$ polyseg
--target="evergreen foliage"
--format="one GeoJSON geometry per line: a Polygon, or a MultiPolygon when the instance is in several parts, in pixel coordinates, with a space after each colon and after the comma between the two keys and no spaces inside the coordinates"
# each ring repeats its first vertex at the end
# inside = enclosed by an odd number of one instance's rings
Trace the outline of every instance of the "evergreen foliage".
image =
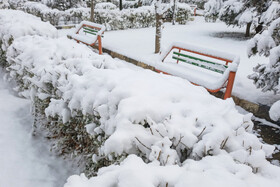
{"type": "Polygon", "coordinates": [[[238,26],[242,26],[246,25],[247,27],[246,32],[246,36],[249,36],[250,29],[252,25],[256,27],[261,24],[262,24],[261,19],[262,15],[266,12],[270,5],[273,1],[271,0],[265,0],[261,1],[257,0],[226,0],[228,1],[222,0],[209,0],[205,5],[205,10],[206,12],[205,17],[206,21],[214,21],[218,18],[222,21],[226,23],[227,25],[238,26]]]}
{"type": "Polygon", "coordinates": [[[259,64],[253,69],[255,73],[249,75],[249,78],[253,80],[256,87],[262,89],[263,92],[272,91],[276,94],[280,94],[280,4],[277,2],[272,2],[267,10],[260,19],[261,20],[268,24],[268,28],[260,34],[258,34],[250,41],[249,46],[248,55],[251,56],[256,54],[263,55],[269,58],[269,64],[259,64]]]}

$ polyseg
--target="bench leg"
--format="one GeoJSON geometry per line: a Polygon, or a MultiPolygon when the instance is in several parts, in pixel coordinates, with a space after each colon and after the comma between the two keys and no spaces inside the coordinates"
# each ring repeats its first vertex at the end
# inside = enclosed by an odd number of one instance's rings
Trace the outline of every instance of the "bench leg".
{"type": "Polygon", "coordinates": [[[224,97],[224,99],[230,98],[231,96],[232,91],[235,77],[236,72],[230,72],[229,75],[228,81],[224,97]]]}
{"type": "Polygon", "coordinates": [[[102,49],[101,36],[98,36],[98,43],[99,53],[101,56],[102,52],[102,49]]]}

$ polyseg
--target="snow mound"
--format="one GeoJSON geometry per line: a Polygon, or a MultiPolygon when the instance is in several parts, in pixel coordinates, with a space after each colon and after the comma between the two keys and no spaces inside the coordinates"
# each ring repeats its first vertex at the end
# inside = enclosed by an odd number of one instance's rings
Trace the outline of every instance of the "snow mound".
{"type": "Polygon", "coordinates": [[[143,187],[168,186],[181,187],[185,186],[202,187],[208,186],[209,187],[218,187],[223,186],[234,187],[239,186],[243,187],[252,186],[266,186],[275,187],[279,186],[279,177],[276,173],[280,169],[271,165],[263,170],[263,172],[268,172],[268,176],[266,178],[262,176],[253,174],[250,167],[240,164],[236,164],[234,160],[229,156],[225,155],[221,155],[213,157],[206,157],[200,161],[187,160],[182,167],[175,165],[163,167],[157,162],[146,164],[138,157],[134,155],[131,155],[118,166],[114,165],[102,169],[98,172],[98,176],[89,179],[83,174],[79,175],[74,175],[68,178],[67,182],[63,187],[89,187],[87,186],[106,187],[114,186],[123,187],[143,187]]]}
{"type": "Polygon", "coordinates": [[[270,109],[269,114],[272,120],[276,121],[280,119],[280,111],[279,113],[280,109],[280,101],[275,102],[273,105],[272,105],[270,109]]]}
{"type": "Polygon", "coordinates": [[[23,12],[21,11],[12,10],[8,10],[2,9],[4,10],[0,10],[0,36],[2,45],[1,46],[4,51],[6,50],[8,46],[13,42],[11,41],[22,36],[31,35],[35,35],[51,37],[56,37],[57,35],[57,29],[50,24],[45,22],[41,22],[40,18],[34,16],[23,12]]]}

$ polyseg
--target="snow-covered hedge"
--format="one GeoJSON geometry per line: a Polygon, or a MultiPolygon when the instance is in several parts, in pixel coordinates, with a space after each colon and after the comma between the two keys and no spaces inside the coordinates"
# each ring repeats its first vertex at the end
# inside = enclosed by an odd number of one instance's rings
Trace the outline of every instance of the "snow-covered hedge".
{"type": "MultiPolygon", "coordinates": [[[[144,70],[129,69],[107,55],[99,55],[83,45],[64,37],[59,38],[33,35],[19,37],[15,37],[10,46],[6,49],[7,65],[6,69],[11,79],[17,80],[18,85],[17,89],[21,95],[32,99],[35,105],[41,105],[42,112],[49,118],[46,125],[50,130],[53,138],[59,138],[59,148],[66,152],[75,155],[84,155],[91,164],[88,169],[92,169],[91,174],[104,166],[110,166],[99,170],[97,177],[87,180],[84,175],[70,177],[66,186],[71,187],[83,185],[104,186],[185,186],[191,184],[198,184],[202,181],[209,186],[217,186],[217,181],[221,179],[224,185],[228,180],[234,181],[234,185],[249,186],[256,184],[275,186],[280,183],[279,168],[270,164],[265,158],[273,152],[274,147],[262,144],[252,132],[253,125],[250,115],[243,116],[236,110],[233,100],[220,100],[210,95],[204,88],[195,86],[185,80],[144,70]]],[[[10,22],[14,22],[15,15],[5,17],[4,27],[10,22]]],[[[24,30],[24,23],[19,29],[24,30]]],[[[9,30],[14,30],[11,24],[9,30]]],[[[21,14],[23,18],[28,15],[21,14]]]]}
{"type": "Polygon", "coordinates": [[[0,51],[1,65],[3,66],[6,60],[6,56],[5,55],[7,48],[11,45],[14,40],[14,39],[27,35],[35,35],[51,37],[56,37],[57,35],[57,30],[53,26],[48,23],[42,22],[39,18],[32,15],[27,14],[21,11],[7,10],[1,10],[0,13],[0,47],[1,45],[0,51]]]}
{"type": "Polygon", "coordinates": [[[65,14],[64,12],[57,9],[52,9],[41,3],[35,2],[27,2],[23,4],[24,5],[17,8],[23,11],[34,15],[41,18],[44,21],[48,21],[52,24],[54,25],[58,25],[59,21],[65,14]]]}
{"type": "MultiPolygon", "coordinates": [[[[19,79],[20,84],[17,90],[23,95],[33,99],[37,97],[41,100],[50,100],[45,112],[47,116],[59,119],[60,124],[69,124],[63,128],[77,128],[77,124],[73,123],[77,115],[98,119],[98,123],[93,121],[83,124],[91,136],[95,148],[92,152],[94,161],[99,166],[117,163],[130,154],[136,154],[147,162],[158,162],[162,165],[183,165],[184,161],[191,159],[198,161],[208,156],[229,155],[237,162],[250,166],[254,172],[261,171],[268,163],[264,158],[272,153],[274,148],[263,144],[251,133],[253,125],[248,115],[244,117],[236,111],[232,100],[223,101],[208,94],[206,90],[200,87],[195,87],[186,81],[178,78],[156,74],[150,71],[138,71],[117,67],[111,58],[104,56],[99,56],[84,46],[78,45],[73,41],[69,41],[66,37],[55,39],[36,36],[27,36],[16,39],[7,51],[9,65],[8,70],[12,79],[19,79]]],[[[71,137],[79,139],[83,137],[71,137]]]]}
{"type": "Polygon", "coordinates": [[[74,175],[68,178],[68,180],[64,187],[109,187],[113,186],[124,187],[141,187],[145,186],[152,187],[184,187],[188,186],[195,187],[220,187],[224,186],[231,187],[241,186],[245,187],[252,186],[267,187],[265,186],[274,187],[279,187],[279,176],[276,172],[280,169],[270,165],[261,172],[267,174],[267,176],[257,175],[252,173],[250,167],[242,164],[237,164],[229,155],[222,155],[210,157],[206,157],[200,161],[188,160],[181,167],[177,165],[162,166],[157,162],[150,163],[148,164],[135,155],[130,155],[126,160],[119,165],[113,165],[99,170],[98,175],[99,176],[88,179],[84,174],[79,175],[74,175]]]}
{"type": "MultiPolygon", "coordinates": [[[[107,30],[116,30],[134,28],[142,28],[155,26],[155,10],[154,6],[146,6],[138,8],[130,9],[124,9],[121,11],[113,7],[113,4],[105,3],[101,3],[96,5],[95,14],[95,22],[106,25],[107,30]]],[[[56,9],[52,9],[43,4],[36,2],[26,2],[23,6],[17,7],[20,9],[31,14],[35,15],[39,17],[44,21],[48,21],[54,25],[72,23],[78,23],[84,20],[89,20],[90,16],[90,8],[75,8],[69,9],[65,11],[61,11],[56,9]]],[[[191,10],[189,6],[185,4],[180,4],[178,3],[176,19],[178,23],[182,24],[186,24],[191,14],[191,10]]]]}

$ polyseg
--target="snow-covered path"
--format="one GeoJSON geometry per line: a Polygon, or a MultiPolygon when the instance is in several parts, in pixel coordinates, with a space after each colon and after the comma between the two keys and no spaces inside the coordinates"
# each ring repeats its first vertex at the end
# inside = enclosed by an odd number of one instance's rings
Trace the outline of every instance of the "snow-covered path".
{"type": "Polygon", "coordinates": [[[31,135],[32,117],[30,113],[30,102],[12,95],[5,84],[2,80],[1,71],[0,74],[0,129],[0,187],[54,187],[63,186],[67,177],[71,174],[65,165],[64,161],[55,157],[50,155],[49,149],[46,143],[44,143],[42,138],[38,137],[35,138],[31,135]]]}

